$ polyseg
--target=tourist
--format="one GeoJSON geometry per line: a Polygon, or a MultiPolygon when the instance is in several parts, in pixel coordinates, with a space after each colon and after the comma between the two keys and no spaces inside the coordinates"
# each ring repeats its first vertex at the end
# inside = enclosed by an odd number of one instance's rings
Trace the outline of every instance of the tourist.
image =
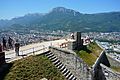
{"type": "Polygon", "coordinates": [[[2,52],[2,46],[0,42],[0,52],[2,52]]]}
{"type": "Polygon", "coordinates": [[[6,48],[6,41],[4,37],[3,38],[3,50],[7,49],[6,48]]]}
{"type": "Polygon", "coordinates": [[[8,42],[9,48],[12,49],[13,49],[13,44],[12,46],[13,39],[9,37],[8,42]]]}
{"type": "Polygon", "coordinates": [[[71,37],[71,39],[74,39],[74,34],[72,32],[71,37]]]}
{"type": "Polygon", "coordinates": [[[19,56],[19,51],[20,45],[18,41],[19,40],[16,40],[15,47],[16,56],[19,56]]]}

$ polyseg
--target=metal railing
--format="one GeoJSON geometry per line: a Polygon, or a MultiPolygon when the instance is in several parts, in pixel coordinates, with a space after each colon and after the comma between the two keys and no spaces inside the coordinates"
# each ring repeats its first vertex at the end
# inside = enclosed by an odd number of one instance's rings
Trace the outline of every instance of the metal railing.
{"type": "Polygon", "coordinates": [[[44,53],[48,51],[49,51],[49,46],[61,47],[59,46],[63,43],[61,42],[51,42],[53,41],[49,42],[42,43],[38,46],[32,47],[28,49],[24,49],[23,47],[20,49],[19,54],[21,56],[16,56],[16,52],[13,50],[9,52],[8,51],[5,55],[6,57],[6,61],[7,61],[13,60],[14,61],[13,59],[19,58],[23,58],[29,55],[35,55],[44,53]],[[22,50],[21,51],[21,49],[22,49],[22,50]]]}
{"type": "MultiPolygon", "coordinates": [[[[20,50],[19,53],[20,55],[31,54],[31,53],[35,54],[35,52],[42,51],[42,49],[44,53],[45,49],[48,49],[48,47],[43,46],[45,45],[39,45],[41,46],[33,47],[28,49],[20,50]]],[[[16,54],[15,51],[13,52],[8,53],[5,55],[16,54]]]]}

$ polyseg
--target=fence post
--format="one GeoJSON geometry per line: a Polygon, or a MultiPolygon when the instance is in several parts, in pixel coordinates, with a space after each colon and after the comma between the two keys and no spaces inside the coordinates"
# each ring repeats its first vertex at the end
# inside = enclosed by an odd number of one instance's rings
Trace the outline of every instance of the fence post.
{"type": "Polygon", "coordinates": [[[33,55],[35,55],[34,48],[33,46],[33,55]]]}
{"type": "Polygon", "coordinates": [[[44,52],[45,46],[43,44],[43,54],[44,52]]]}
{"type": "Polygon", "coordinates": [[[22,53],[23,56],[23,51],[21,51],[22,53]]]}
{"type": "Polygon", "coordinates": [[[59,41],[58,43],[58,48],[59,46],[59,41]]]}
{"type": "Polygon", "coordinates": [[[51,41],[51,45],[52,47],[52,43],[51,41]]]}

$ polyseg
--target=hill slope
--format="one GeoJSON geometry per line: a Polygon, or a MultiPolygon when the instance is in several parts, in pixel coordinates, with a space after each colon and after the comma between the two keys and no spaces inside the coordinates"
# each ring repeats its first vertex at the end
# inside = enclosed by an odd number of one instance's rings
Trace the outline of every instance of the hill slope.
{"type": "Polygon", "coordinates": [[[24,59],[19,60],[15,61],[14,61],[9,73],[5,76],[5,80],[24,80],[22,79],[29,80],[39,80],[43,78],[47,78],[49,80],[65,80],[65,78],[63,76],[52,63],[52,62],[49,61],[48,58],[42,55],[38,56],[31,56],[24,59]]]}
{"type": "Polygon", "coordinates": [[[0,22],[0,26],[3,27],[8,26],[13,28],[11,29],[15,28],[11,25],[15,24],[18,24],[28,28],[31,29],[41,30],[41,29],[45,30],[49,29],[47,30],[57,30],[74,31],[111,31],[109,32],[114,31],[120,31],[120,12],[111,12],[105,13],[89,14],[83,14],[79,12],[69,9],[67,9],[63,7],[55,7],[57,8],[53,8],[49,13],[43,14],[35,13],[37,14],[29,14],[22,17],[14,18],[13,19],[8,21],[9,20],[5,21],[7,20],[1,20],[0,22]]]}

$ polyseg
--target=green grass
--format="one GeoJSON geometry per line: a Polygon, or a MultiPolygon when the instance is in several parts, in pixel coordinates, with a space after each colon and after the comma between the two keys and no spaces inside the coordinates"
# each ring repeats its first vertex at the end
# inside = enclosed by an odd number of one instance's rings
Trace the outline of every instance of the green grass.
{"type": "Polygon", "coordinates": [[[111,66],[110,68],[114,71],[120,72],[120,67],[111,66]]]}
{"type": "Polygon", "coordinates": [[[31,56],[24,59],[21,59],[13,62],[13,66],[11,68],[9,73],[5,76],[5,80],[24,80],[22,79],[27,80],[40,80],[42,78],[47,78],[49,80],[65,80],[64,76],[58,71],[60,70],[57,70],[57,69],[48,58],[43,55],[39,55],[41,56],[31,56]]]}
{"type": "Polygon", "coordinates": [[[100,54],[102,51],[102,49],[94,42],[92,43],[91,43],[86,47],[88,48],[78,51],[77,52],[78,56],[84,60],[90,67],[94,64],[97,58],[100,54]]]}
{"type": "Polygon", "coordinates": [[[92,53],[98,57],[102,51],[102,49],[94,42],[92,43],[90,43],[87,48],[91,51],[92,51],[92,53]]]}
{"type": "Polygon", "coordinates": [[[80,57],[81,58],[85,61],[83,62],[85,62],[90,66],[92,66],[97,58],[97,57],[91,54],[86,52],[87,51],[82,50],[77,53],[80,57]]]}

